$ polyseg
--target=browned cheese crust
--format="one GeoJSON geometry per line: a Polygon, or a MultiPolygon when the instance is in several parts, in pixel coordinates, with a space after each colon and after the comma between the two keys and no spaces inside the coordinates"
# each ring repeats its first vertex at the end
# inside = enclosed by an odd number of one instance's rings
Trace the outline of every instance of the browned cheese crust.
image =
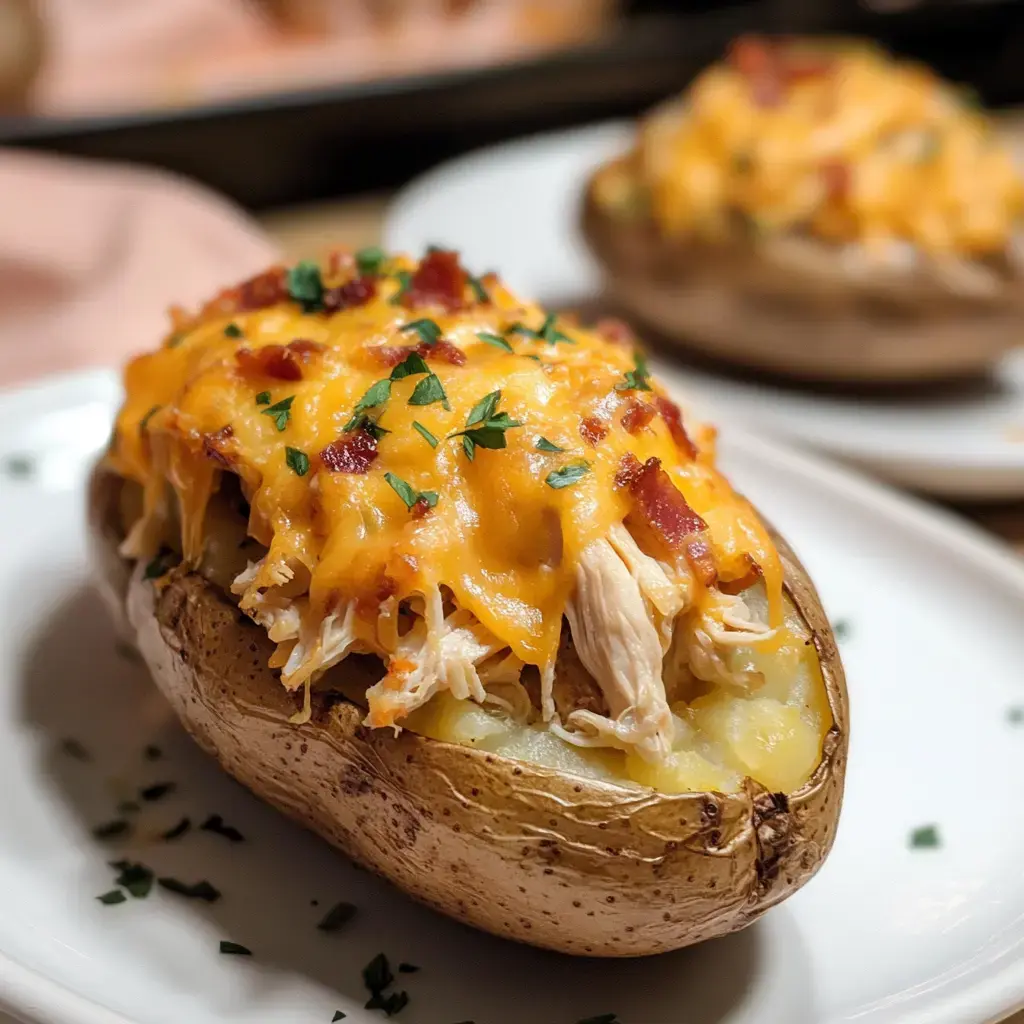
{"type": "MultiPolygon", "coordinates": [[[[361,708],[344,701],[315,695],[312,719],[302,726],[288,723],[298,706],[267,665],[275,645],[217,589],[196,573],[174,570],[156,583],[136,574],[128,589],[127,606],[139,648],[155,680],[188,731],[242,785],[428,906],[497,935],[572,954],[633,957],[667,951],[742,928],[804,884],[822,863],[832,844],[841,801],[847,746],[847,701],[844,677],[831,631],[811,581],[785,542],[773,534],[786,570],[786,590],[812,630],[835,723],[825,740],[822,761],[809,783],[793,795],[773,794],[749,780],[743,793],[666,795],[647,790],[620,788],[416,735],[364,728],[361,708]]],[[[112,546],[116,536],[103,511],[116,507],[120,480],[98,470],[91,489],[91,527],[97,568],[109,593],[121,592],[123,580],[112,546]]],[[[377,681],[369,666],[352,657],[343,664],[350,682],[362,687],[377,681]]]]}
{"type": "Polygon", "coordinates": [[[950,378],[979,373],[1019,341],[1019,320],[1024,307],[1024,285],[1009,277],[992,287],[993,275],[985,269],[956,289],[927,264],[914,271],[855,269],[837,246],[807,238],[743,239],[718,244],[666,237],[648,217],[615,217],[595,201],[592,177],[583,200],[582,231],[601,267],[608,296],[618,305],[684,348],[744,368],[802,378],[841,382],[892,383],[950,378]]]}

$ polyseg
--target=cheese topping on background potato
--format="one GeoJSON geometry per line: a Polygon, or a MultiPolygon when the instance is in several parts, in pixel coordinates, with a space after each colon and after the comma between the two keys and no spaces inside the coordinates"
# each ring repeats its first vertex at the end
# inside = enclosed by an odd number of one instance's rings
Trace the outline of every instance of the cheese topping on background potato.
{"type": "MultiPolygon", "coordinates": [[[[242,607],[278,645],[273,661],[289,690],[309,686],[350,653],[378,654],[387,673],[366,695],[369,726],[397,726],[421,709],[436,695],[493,706],[518,721],[537,721],[570,744],[618,748],[650,765],[670,763],[688,711],[669,705],[707,692],[716,683],[756,690],[754,663],[784,651],[790,669],[811,655],[783,600],[781,563],[762,522],[714,467],[714,432],[687,420],[654,384],[627,328],[611,321],[589,330],[514,297],[494,275],[474,279],[451,253],[431,249],[420,263],[370,250],[333,256],[327,266],[277,267],[217,297],[194,316],[173,310],[174,329],[159,350],[133,360],[108,460],[113,469],[142,487],[143,509],[123,545],[124,554],[143,561],[172,546],[198,568],[217,546],[247,552],[228,585],[242,607]],[[556,671],[565,628],[599,692],[580,697],[556,671]],[[237,477],[246,524],[225,503],[225,482],[237,477]],[[235,516],[243,542],[225,542],[218,523],[235,516]],[[740,593],[756,585],[762,606],[755,616],[740,593]]],[[[792,699],[813,709],[810,749],[794,773],[803,777],[813,769],[828,715],[806,692],[792,699]]]]}
{"type": "Polygon", "coordinates": [[[636,149],[628,158],[609,166],[598,180],[597,201],[627,211],[651,213],[665,234],[719,239],[736,232],[800,231],[829,241],[865,243],[869,248],[905,241],[930,254],[980,258],[1007,254],[1024,207],[1024,187],[1009,151],[998,140],[987,117],[967,96],[921,65],[896,61],[875,48],[850,43],[742,38],[733,44],[726,60],[701,74],[681,99],[654,112],[642,125],[636,149]]]}

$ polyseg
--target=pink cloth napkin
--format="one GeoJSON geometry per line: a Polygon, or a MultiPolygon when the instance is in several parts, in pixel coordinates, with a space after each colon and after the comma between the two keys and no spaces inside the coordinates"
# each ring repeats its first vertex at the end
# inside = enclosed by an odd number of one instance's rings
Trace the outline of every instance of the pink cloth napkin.
{"type": "Polygon", "coordinates": [[[0,150],[0,387],[42,375],[96,365],[120,365],[129,355],[156,345],[168,328],[167,308],[174,303],[189,308],[280,258],[274,247],[255,224],[225,200],[192,183],[155,171],[33,154],[0,150]]]}

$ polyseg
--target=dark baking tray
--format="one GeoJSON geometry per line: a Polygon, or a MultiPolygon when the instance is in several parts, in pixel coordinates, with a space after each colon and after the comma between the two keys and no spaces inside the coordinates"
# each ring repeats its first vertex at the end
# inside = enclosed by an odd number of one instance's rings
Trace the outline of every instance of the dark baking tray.
{"type": "Polygon", "coordinates": [[[669,6],[671,11],[650,10],[625,19],[602,42],[503,67],[360,83],[238,100],[210,106],[66,120],[22,118],[0,119],[0,145],[26,146],[68,154],[152,164],[197,178],[253,209],[395,186],[447,157],[508,137],[637,112],[682,87],[739,32],[762,30],[856,30],[876,35],[895,48],[932,62],[940,71],[976,86],[988,102],[1012,102],[1024,96],[1024,24],[1019,3],[947,5],[924,16],[873,16],[846,0],[768,0],[762,3],[639,5],[647,8],[669,6]]]}

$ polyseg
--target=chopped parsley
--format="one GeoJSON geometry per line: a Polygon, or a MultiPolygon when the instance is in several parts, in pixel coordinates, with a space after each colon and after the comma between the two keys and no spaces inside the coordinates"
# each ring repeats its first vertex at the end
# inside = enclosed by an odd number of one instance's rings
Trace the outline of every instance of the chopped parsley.
{"type": "Polygon", "coordinates": [[[439,439],[434,435],[422,424],[418,421],[413,421],[412,426],[428,443],[432,448],[436,448],[439,443],[439,439]]]}
{"type": "Polygon", "coordinates": [[[240,831],[233,827],[225,824],[221,815],[212,815],[200,825],[200,830],[212,832],[222,836],[230,841],[235,843],[244,841],[244,836],[240,831]]]}
{"type": "Polygon", "coordinates": [[[191,899],[198,899],[212,904],[221,898],[221,892],[205,880],[190,885],[172,877],[162,877],[157,880],[161,888],[180,896],[191,899]]]}
{"type": "Polygon", "coordinates": [[[385,479],[391,487],[402,500],[408,509],[412,509],[414,505],[422,501],[430,508],[434,508],[438,501],[438,494],[432,491],[418,492],[406,482],[391,472],[385,472],[385,479]]]}
{"type": "Polygon", "coordinates": [[[117,655],[124,660],[135,663],[141,663],[141,658],[136,649],[126,642],[116,640],[114,649],[117,655]]]}
{"type": "Polygon", "coordinates": [[[242,329],[236,324],[232,322],[227,325],[224,329],[225,336],[236,339],[244,336],[242,329]]]}
{"type": "Polygon", "coordinates": [[[507,430],[522,426],[521,422],[514,420],[505,412],[498,412],[497,408],[501,398],[501,391],[497,390],[488,394],[471,409],[466,422],[466,429],[453,433],[448,437],[462,437],[463,449],[470,460],[474,460],[476,448],[502,449],[508,446],[505,435],[507,430]]]}
{"type": "Polygon", "coordinates": [[[937,825],[929,824],[915,829],[911,832],[910,839],[910,846],[914,849],[932,849],[937,848],[941,845],[941,841],[937,825]]]}
{"type": "Polygon", "coordinates": [[[35,463],[30,457],[23,455],[11,455],[3,460],[3,470],[7,476],[17,479],[26,479],[33,475],[35,468],[35,463]]]}
{"type": "Polygon", "coordinates": [[[161,759],[163,755],[162,749],[155,745],[151,744],[145,747],[143,753],[145,760],[150,761],[156,761],[161,759]]]}
{"type": "Polygon", "coordinates": [[[134,801],[122,801],[117,806],[118,813],[123,814],[131,814],[139,812],[141,809],[141,805],[134,801]]]}
{"type": "Polygon", "coordinates": [[[299,303],[304,313],[323,311],[323,303],[324,287],[319,266],[313,261],[304,260],[299,262],[296,266],[287,271],[287,288],[290,298],[299,303]]]}
{"type": "Polygon", "coordinates": [[[172,841],[179,838],[190,830],[191,826],[190,818],[184,816],[176,825],[161,834],[160,838],[165,841],[172,841]]]}
{"type": "Polygon", "coordinates": [[[317,925],[318,930],[329,933],[336,932],[344,925],[354,918],[357,912],[356,906],[347,902],[339,902],[327,912],[317,925]]]}
{"type": "Polygon", "coordinates": [[[61,741],[61,750],[68,756],[76,760],[83,762],[88,762],[92,759],[88,750],[76,739],[68,737],[61,741]]]}
{"type": "Polygon", "coordinates": [[[397,969],[399,973],[409,974],[418,972],[421,969],[416,965],[407,962],[403,962],[399,964],[397,969]]]}
{"type": "Polygon", "coordinates": [[[307,454],[301,450],[286,445],[285,452],[285,458],[287,466],[292,469],[295,474],[302,478],[308,472],[310,463],[307,454]]]}
{"type": "Polygon", "coordinates": [[[485,287],[480,279],[472,275],[468,275],[468,283],[473,294],[476,302],[483,304],[487,304],[491,302],[491,298],[485,287]]]}
{"type": "Polygon", "coordinates": [[[390,376],[390,381],[396,381],[411,375],[431,373],[429,367],[421,355],[416,352],[411,352],[404,361],[394,367],[390,376]]]}
{"type": "Polygon", "coordinates": [[[343,429],[347,432],[362,430],[369,434],[376,441],[378,441],[384,436],[390,433],[390,431],[380,426],[378,422],[370,417],[366,412],[354,413],[352,418],[346,423],[343,429]]]}
{"type": "Polygon", "coordinates": [[[120,889],[113,889],[95,898],[104,905],[114,905],[126,902],[127,898],[120,889]]]}
{"type": "Polygon", "coordinates": [[[337,1010],[334,1014],[332,1018],[332,1024],[335,1024],[335,1022],[345,1019],[347,1015],[343,1011],[337,1010]]]}
{"type": "Polygon", "coordinates": [[[1017,706],[1010,708],[1007,714],[1007,718],[1010,723],[1016,725],[1024,723],[1024,706],[1017,706]]]}
{"type": "Polygon", "coordinates": [[[550,472],[545,479],[545,483],[554,489],[562,489],[577,482],[590,471],[590,465],[586,460],[568,465],[550,472]]]}
{"type": "Polygon", "coordinates": [[[163,407],[159,405],[154,405],[148,410],[139,423],[139,430],[140,434],[145,432],[147,430],[149,422],[154,415],[163,407]]]}
{"type": "Polygon", "coordinates": [[[234,942],[226,940],[221,940],[219,944],[219,953],[229,955],[252,956],[251,950],[244,946],[234,942]]]}
{"type": "Polygon", "coordinates": [[[385,990],[392,985],[394,978],[389,966],[387,958],[381,952],[363,970],[363,982],[372,995],[365,1005],[366,1009],[382,1009],[388,1018],[398,1013],[408,1004],[409,998],[405,991],[385,995],[385,990]]]}
{"type": "Polygon", "coordinates": [[[387,261],[388,257],[384,250],[376,246],[370,246],[357,251],[355,255],[356,266],[361,276],[375,276],[380,274],[383,264],[387,261]]]}
{"type": "Polygon", "coordinates": [[[407,292],[410,288],[414,276],[412,272],[405,270],[399,270],[394,275],[399,284],[398,289],[388,302],[392,305],[399,305],[407,292]]]}
{"type": "Polygon", "coordinates": [[[151,890],[154,877],[154,873],[144,865],[123,860],[110,863],[119,873],[115,879],[115,884],[125,889],[135,898],[146,898],[151,890]]]}
{"type": "Polygon", "coordinates": [[[557,318],[556,314],[552,313],[547,315],[540,329],[534,330],[519,322],[512,325],[509,329],[509,333],[516,333],[537,340],[542,340],[552,345],[559,343],[575,344],[574,340],[556,328],[557,318]]]}
{"type": "Polygon", "coordinates": [[[269,405],[271,400],[271,395],[269,391],[262,391],[256,395],[255,399],[256,405],[269,405]]]}
{"type": "Polygon", "coordinates": [[[436,374],[431,373],[417,383],[409,399],[409,405],[424,406],[440,401],[445,409],[449,410],[450,406],[442,384],[436,374]]]}
{"type": "Polygon", "coordinates": [[[295,397],[296,396],[292,395],[285,398],[276,403],[261,410],[262,414],[268,415],[274,420],[276,428],[279,432],[283,432],[286,428],[290,418],[291,412],[291,407],[295,397]]]}
{"type": "Polygon", "coordinates": [[[535,443],[535,448],[540,451],[555,453],[563,453],[565,450],[542,436],[537,439],[535,443]]]}
{"type": "Polygon", "coordinates": [[[173,792],[177,788],[175,783],[171,782],[164,782],[151,785],[141,789],[139,794],[143,801],[154,802],[159,800],[173,792]]]}
{"type": "Polygon", "coordinates": [[[115,819],[96,827],[91,831],[94,838],[101,840],[106,840],[126,836],[131,830],[131,826],[129,822],[123,819],[115,819]]]}
{"type": "Polygon", "coordinates": [[[494,347],[502,350],[508,353],[515,353],[509,342],[502,336],[488,332],[477,332],[476,337],[480,340],[494,347]]]}
{"type": "Polygon", "coordinates": [[[419,336],[422,342],[428,346],[433,346],[440,340],[442,333],[441,329],[437,323],[430,319],[419,319],[403,325],[398,329],[402,332],[416,332],[419,336]]]}
{"type": "Polygon", "coordinates": [[[851,626],[849,621],[845,619],[841,619],[832,623],[832,629],[837,641],[842,642],[849,639],[851,631],[851,626]]]}
{"type": "Polygon", "coordinates": [[[634,370],[625,372],[623,381],[614,385],[615,390],[620,391],[636,390],[641,391],[651,391],[652,389],[648,380],[649,374],[645,358],[641,352],[634,351],[634,370]]]}

